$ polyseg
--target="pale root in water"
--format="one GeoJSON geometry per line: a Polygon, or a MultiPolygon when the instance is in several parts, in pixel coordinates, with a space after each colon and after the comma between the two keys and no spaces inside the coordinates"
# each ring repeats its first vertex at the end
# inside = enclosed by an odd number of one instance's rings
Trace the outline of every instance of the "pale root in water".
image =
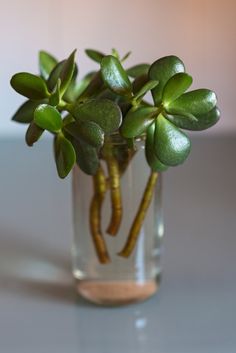
{"type": "Polygon", "coordinates": [[[138,283],[131,281],[77,281],[77,290],[80,295],[84,298],[92,302],[97,304],[108,305],[119,305],[142,301],[150,297],[155,294],[159,286],[155,280],[151,280],[143,283],[138,283]]]}

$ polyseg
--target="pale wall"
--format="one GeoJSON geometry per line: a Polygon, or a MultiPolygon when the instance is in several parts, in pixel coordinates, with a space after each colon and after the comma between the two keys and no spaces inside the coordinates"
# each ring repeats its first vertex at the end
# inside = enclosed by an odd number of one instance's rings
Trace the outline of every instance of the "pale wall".
{"type": "Polygon", "coordinates": [[[23,99],[11,90],[8,82],[11,75],[18,71],[37,71],[37,51],[42,48],[52,51],[57,56],[63,58],[74,48],[78,48],[78,54],[82,74],[94,66],[83,54],[83,49],[87,47],[97,48],[107,53],[111,47],[116,47],[122,53],[132,49],[133,55],[129,61],[129,65],[141,61],[151,62],[158,57],[173,53],[181,57],[186,64],[188,70],[195,79],[195,87],[211,87],[217,92],[222,113],[221,123],[213,131],[227,131],[236,130],[236,118],[234,114],[236,77],[235,73],[236,57],[236,23],[235,18],[236,4],[235,0],[142,0],[130,1],[120,0],[115,2],[111,0],[91,1],[69,0],[42,0],[38,1],[28,0],[0,0],[1,5],[0,18],[0,36],[1,40],[0,69],[0,134],[14,134],[23,133],[25,128],[10,122],[9,118],[23,99]]]}

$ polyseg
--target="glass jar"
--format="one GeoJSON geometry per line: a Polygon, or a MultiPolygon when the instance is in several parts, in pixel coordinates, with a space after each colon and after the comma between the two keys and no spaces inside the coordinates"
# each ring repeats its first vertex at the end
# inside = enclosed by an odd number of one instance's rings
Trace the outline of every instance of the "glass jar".
{"type": "Polygon", "coordinates": [[[114,212],[112,194],[114,181],[108,173],[112,168],[107,161],[101,159],[101,167],[105,176],[106,185],[99,211],[95,214],[92,206],[96,192],[94,188],[94,177],[84,174],[77,165],[73,171],[73,202],[74,224],[74,243],[72,251],[73,263],[73,273],[76,280],[76,287],[79,295],[94,303],[105,305],[120,305],[145,300],[154,294],[159,288],[161,271],[160,258],[162,246],[163,226],[161,190],[162,192],[161,175],[153,172],[150,177],[150,170],[145,159],[144,150],[142,141],[137,144],[136,152],[131,154],[126,143],[113,143],[110,149],[115,160],[119,164],[120,180],[119,188],[120,206],[117,210],[122,214],[116,235],[107,234],[107,226],[115,217],[111,214],[114,212]],[[100,258],[95,249],[93,229],[94,224],[99,229],[102,240],[102,246],[106,247],[105,251],[105,258],[100,258]],[[129,256],[125,252],[124,247],[133,224],[137,239],[129,256]],[[155,179],[150,187],[151,178],[155,179]],[[121,248],[125,256],[121,256],[121,248]],[[136,229],[134,224],[136,218],[136,229]]]}

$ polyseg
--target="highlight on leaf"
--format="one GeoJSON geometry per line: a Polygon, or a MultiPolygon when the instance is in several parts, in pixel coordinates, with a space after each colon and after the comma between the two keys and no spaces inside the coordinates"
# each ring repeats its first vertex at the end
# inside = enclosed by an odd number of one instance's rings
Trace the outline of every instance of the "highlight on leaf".
{"type": "Polygon", "coordinates": [[[40,104],[36,109],[34,113],[34,122],[40,127],[51,132],[56,133],[60,131],[62,127],[62,120],[61,116],[59,112],[55,107],[45,104],[40,104]]]}
{"type": "Polygon", "coordinates": [[[186,159],[190,153],[191,145],[189,138],[180,130],[173,124],[167,120],[164,116],[160,114],[156,120],[155,125],[154,148],[155,153],[158,159],[164,164],[168,166],[175,166],[183,163],[186,159]]]}
{"type": "Polygon", "coordinates": [[[115,93],[119,95],[130,96],[132,92],[132,88],[131,83],[127,74],[125,70],[122,66],[119,60],[115,57],[111,55],[108,55],[103,58],[101,62],[101,71],[102,77],[106,85],[115,93]]]}

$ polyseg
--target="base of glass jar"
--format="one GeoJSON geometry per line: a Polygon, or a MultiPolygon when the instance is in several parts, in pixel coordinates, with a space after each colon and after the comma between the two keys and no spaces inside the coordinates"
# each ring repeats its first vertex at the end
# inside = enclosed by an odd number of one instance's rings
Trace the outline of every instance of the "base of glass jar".
{"type": "Polygon", "coordinates": [[[132,281],[100,281],[92,280],[94,281],[84,280],[76,280],[76,286],[78,294],[87,300],[95,304],[107,306],[117,306],[129,304],[146,300],[155,294],[159,288],[160,280],[158,279],[153,279],[143,283],[139,283],[132,281]]]}

